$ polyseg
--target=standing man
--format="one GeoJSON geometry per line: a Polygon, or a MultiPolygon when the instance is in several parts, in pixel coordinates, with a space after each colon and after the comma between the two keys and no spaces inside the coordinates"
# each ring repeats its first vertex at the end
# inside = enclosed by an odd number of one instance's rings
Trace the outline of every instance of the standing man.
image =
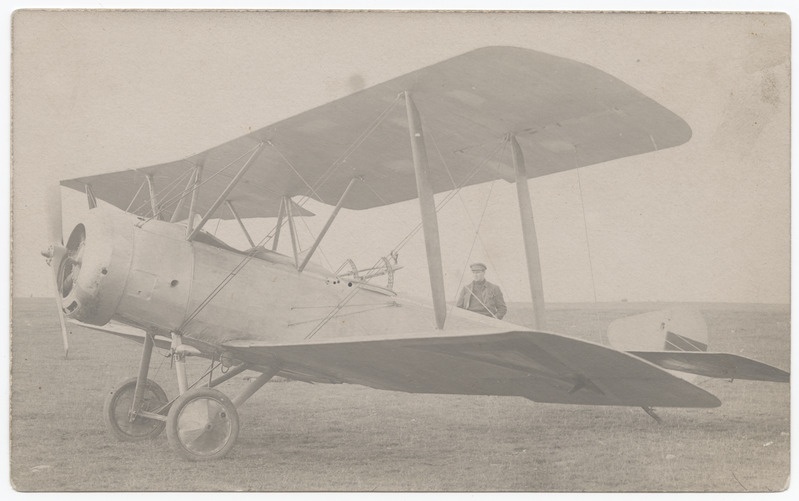
{"type": "Polygon", "coordinates": [[[463,287],[460,292],[456,305],[457,307],[499,319],[503,318],[507,311],[502,292],[498,286],[485,280],[485,276],[486,266],[482,263],[475,263],[470,265],[471,270],[473,273],[473,282],[463,287]]]}

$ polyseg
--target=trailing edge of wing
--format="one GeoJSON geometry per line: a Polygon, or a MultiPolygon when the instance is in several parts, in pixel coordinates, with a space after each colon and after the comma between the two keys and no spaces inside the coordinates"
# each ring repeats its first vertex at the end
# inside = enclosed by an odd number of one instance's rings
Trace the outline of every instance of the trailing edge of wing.
{"type": "Polygon", "coordinates": [[[518,331],[483,334],[454,335],[431,331],[430,335],[399,338],[368,338],[332,340],[292,344],[271,344],[247,340],[229,341],[222,346],[235,357],[253,364],[280,368],[283,374],[309,381],[359,384],[379,389],[419,393],[494,395],[516,395],[540,402],[574,404],[673,407],[714,407],[721,404],[713,395],[641,359],[599,345],[549,333],[518,331]]]}
{"type": "MultiPolygon", "coordinates": [[[[362,178],[344,200],[344,208],[363,209],[413,199],[417,194],[409,146],[404,106],[397,102],[399,94],[409,90],[421,114],[425,132],[430,138],[431,183],[436,193],[500,178],[513,171],[510,155],[502,146],[509,132],[515,135],[526,159],[528,177],[535,177],[680,145],[691,137],[691,128],[675,114],[611,75],[583,63],[526,49],[511,47],[485,47],[439,62],[283,120],[188,158],[136,170],[153,175],[157,189],[172,184],[189,169],[202,163],[204,180],[218,174],[200,194],[199,207],[209,207],[234,173],[222,170],[262,142],[266,144],[243,180],[231,195],[242,217],[274,216],[280,196],[306,195],[328,204],[335,204],[353,176],[362,178]]],[[[89,183],[97,197],[125,209],[139,187],[132,170],[65,181],[63,185],[81,190],[89,183]]]]}

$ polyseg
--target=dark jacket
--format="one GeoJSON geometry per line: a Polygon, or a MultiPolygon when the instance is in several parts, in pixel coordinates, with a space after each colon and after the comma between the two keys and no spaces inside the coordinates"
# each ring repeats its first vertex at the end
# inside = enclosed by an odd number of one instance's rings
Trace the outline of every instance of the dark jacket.
{"type": "Polygon", "coordinates": [[[482,291],[476,294],[473,288],[474,282],[463,287],[460,292],[456,305],[457,307],[478,312],[488,316],[494,316],[499,319],[503,318],[507,311],[502,292],[498,286],[486,281],[482,291]],[[490,312],[484,311],[486,307],[490,312]]]}

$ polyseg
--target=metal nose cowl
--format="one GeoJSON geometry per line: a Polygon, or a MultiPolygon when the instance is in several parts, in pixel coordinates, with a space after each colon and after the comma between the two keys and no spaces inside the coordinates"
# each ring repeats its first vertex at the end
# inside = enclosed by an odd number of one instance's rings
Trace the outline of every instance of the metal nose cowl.
{"type": "Polygon", "coordinates": [[[132,250],[132,235],[133,225],[126,215],[110,213],[101,209],[93,209],[82,223],[76,225],[67,241],[63,257],[58,261],[59,249],[54,246],[52,252],[53,264],[57,266],[56,283],[57,291],[64,312],[69,318],[95,325],[104,325],[111,319],[120,300],[129,270],[132,250]]]}
{"type": "MultiPolygon", "coordinates": [[[[65,255],[58,265],[57,272],[57,286],[61,299],[68,298],[73,289],[80,274],[83,253],[86,241],[85,227],[80,223],[73,230],[67,242],[65,255]]],[[[68,313],[76,307],[74,302],[70,305],[65,307],[65,311],[68,313]]]]}

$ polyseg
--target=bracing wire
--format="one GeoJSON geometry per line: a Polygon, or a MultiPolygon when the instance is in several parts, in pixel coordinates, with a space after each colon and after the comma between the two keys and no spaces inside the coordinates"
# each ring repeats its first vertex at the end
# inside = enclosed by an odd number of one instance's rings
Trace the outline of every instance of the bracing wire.
{"type": "Polygon", "coordinates": [[[210,181],[218,176],[247,155],[255,152],[264,143],[260,143],[239,156],[230,162],[221,169],[215,172],[210,176],[201,181],[199,185],[195,185],[190,188],[182,190],[179,194],[163,202],[157,213],[151,217],[144,221],[144,223],[148,222],[152,220],[173,204],[196,189],[198,189],[210,181]]]}
{"type": "MultiPolygon", "coordinates": [[[[437,213],[452,200],[469,181],[491,160],[504,145],[504,139],[481,163],[474,167],[457,187],[446,195],[436,206],[437,213]]],[[[392,252],[397,252],[403,248],[418,232],[422,226],[421,220],[406,236],[402,238],[392,250],[392,252]]]]}
{"type": "MultiPolygon", "coordinates": [[[[326,264],[328,269],[332,269],[332,264],[327,258],[325,254],[322,249],[321,244],[317,248],[317,250],[320,254],[324,260],[326,264]]],[[[300,218],[306,230],[310,235],[315,242],[317,237],[310,228],[308,224],[304,218],[300,218]]]]}
{"type": "MultiPolygon", "coordinates": [[[[436,212],[440,211],[496,154],[505,144],[504,139],[491,153],[486,159],[475,167],[454,190],[447,195],[436,207],[436,212]]],[[[375,276],[371,276],[365,278],[361,283],[357,284],[349,294],[339,302],[334,309],[330,311],[326,317],[306,336],[306,339],[310,339],[354,297],[360,289],[362,285],[366,284],[375,276]]],[[[391,254],[394,255],[400,251],[421,228],[421,222],[413,229],[392,249],[391,254]]],[[[382,259],[377,260],[373,267],[377,267],[382,259]]]]}
{"type": "MultiPolygon", "coordinates": [[[[400,93],[394,99],[361,133],[353,142],[349,144],[342,154],[329,165],[321,176],[312,184],[307,181],[299,172],[293,164],[283,152],[273,143],[269,142],[270,145],[294,172],[308,189],[305,195],[301,196],[300,200],[295,202],[299,207],[304,208],[313,193],[318,200],[322,201],[322,198],[318,195],[317,190],[320,190],[333,174],[338,166],[351,156],[357,149],[383,122],[396,105],[401,95],[400,93]]],[[[277,231],[277,223],[268,234],[264,243],[268,242],[277,231]]],[[[280,225],[281,229],[288,222],[284,219],[280,225]]],[[[382,197],[375,192],[375,195],[382,201],[382,197]]]]}
{"type": "MultiPolygon", "coordinates": [[[[596,283],[592,258],[585,206],[582,186],[580,172],[579,166],[576,170],[578,189],[581,203],[584,232],[588,257],[588,261],[593,295],[593,302],[596,307],[597,301],[597,296],[596,283]]],[[[600,330],[599,335],[601,342],[607,345],[609,341],[606,334],[603,330],[600,330]]],[[[598,311],[594,308],[595,321],[594,325],[599,325],[598,311]]]]}
{"type": "MultiPolygon", "coordinates": [[[[315,189],[320,189],[329,179],[338,167],[352,155],[371,135],[383,122],[394,108],[403,94],[398,94],[394,99],[370,124],[345,150],[326,170],[314,184],[315,189]]],[[[304,204],[309,196],[307,193],[305,199],[300,205],[304,204]]]]}
{"type": "MultiPolygon", "coordinates": [[[[467,209],[466,204],[459,189],[458,196],[464,208],[464,211],[471,226],[475,234],[475,238],[479,240],[482,247],[492,267],[497,268],[490,256],[479,232],[490,198],[494,183],[492,182],[477,226],[476,227],[470,213],[467,209]]],[[[456,186],[453,176],[439,148],[434,134],[429,133],[441,162],[444,166],[449,177],[454,186],[456,186]]],[[[500,153],[497,157],[497,163],[502,158],[509,143],[509,136],[506,136],[503,140],[500,153]]],[[[465,277],[466,271],[465,264],[457,287],[459,291],[465,277]]],[[[469,262],[476,240],[473,240],[466,259],[469,262]]],[[[450,310],[454,307],[453,305],[450,310]]]]}
{"type": "MultiPolygon", "coordinates": [[[[492,182],[489,188],[489,192],[487,196],[486,195],[486,200],[476,227],[474,230],[475,235],[472,241],[471,245],[467,254],[467,263],[472,253],[479,236],[479,230],[482,224],[488,205],[495,182],[492,182]]],[[[463,282],[465,275],[465,271],[466,267],[464,265],[460,280],[459,281],[457,290],[459,290],[463,282]]],[[[454,308],[454,304],[450,307],[450,311],[454,308]]],[[[469,216],[470,222],[472,218],[469,216]]]]}
{"type": "MultiPolygon", "coordinates": [[[[329,166],[325,173],[312,184],[307,182],[289,160],[273,143],[269,143],[308,188],[309,192],[298,204],[301,208],[313,194],[319,199],[317,192],[321,187],[332,175],[336,167],[349,157],[377,128],[382,123],[399,100],[401,93],[392,102],[372,123],[345,151],[340,157],[329,166]]],[[[263,246],[277,230],[277,224],[261,241],[257,246],[253,247],[235,267],[208,295],[182,323],[178,331],[183,330],[188,323],[196,317],[241,270],[255,255],[259,247],[263,246]]],[[[505,144],[504,139],[483,161],[472,169],[456,189],[448,194],[436,207],[436,213],[442,209],[496,154],[505,144]]],[[[351,300],[360,289],[357,285],[306,338],[311,337],[339,310],[351,300]]],[[[421,228],[421,222],[396,244],[390,254],[396,254],[421,228]]],[[[245,153],[225,167],[225,169],[246,155],[245,153]]],[[[366,284],[373,276],[364,279],[361,285],[366,284]]],[[[380,265],[381,258],[372,267],[380,265]]],[[[220,170],[213,175],[219,175],[220,170]]],[[[207,178],[202,184],[211,179],[207,178]]]]}
{"type": "MultiPolygon", "coordinates": [[[[146,183],[146,181],[143,181],[140,185],[136,193],[135,193],[128,206],[125,210],[125,212],[128,212],[146,183]]],[[[140,208],[144,205],[142,204],[143,205],[138,208],[140,208]]]]}
{"type": "MultiPolygon", "coordinates": [[[[352,291],[337,304],[319,323],[316,327],[309,332],[305,339],[310,339],[331,319],[345,306],[351,301],[360,290],[362,286],[368,283],[375,276],[369,276],[354,287],[352,291]]],[[[475,167],[456,188],[454,191],[449,193],[435,208],[436,213],[442,209],[496,154],[502,148],[506,141],[504,138],[503,140],[491,153],[486,159],[475,167]]],[[[398,243],[389,253],[395,255],[400,251],[421,228],[421,222],[403,238],[398,243]]],[[[377,267],[383,258],[377,260],[373,267],[377,267]]]]}
{"type": "MultiPolygon", "coordinates": [[[[167,192],[165,196],[169,196],[178,184],[194,171],[192,167],[185,168],[182,173],[171,181],[165,186],[156,192],[156,200],[160,199],[163,193],[167,192]]],[[[148,205],[150,204],[151,199],[148,195],[134,210],[134,212],[138,212],[148,205]]],[[[139,192],[141,191],[146,183],[146,179],[139,189],[131,202],[131,207],[139,192]]]]}

